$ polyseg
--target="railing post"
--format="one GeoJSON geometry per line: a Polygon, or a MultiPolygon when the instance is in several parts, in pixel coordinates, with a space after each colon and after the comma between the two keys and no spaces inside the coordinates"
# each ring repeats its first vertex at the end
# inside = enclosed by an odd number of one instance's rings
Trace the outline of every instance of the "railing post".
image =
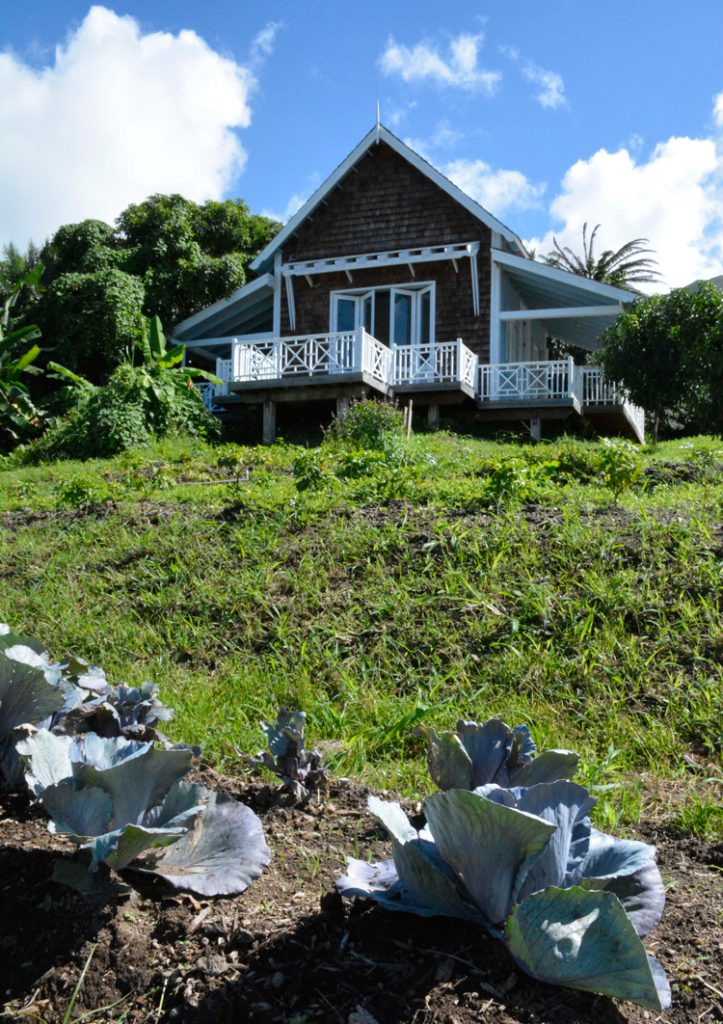
{"type": "Polygon", "coordinates": [[[567,397],[573,398],[578,397],[575,392],[576,380],[575,381],[576,373],[575,374],[576,369],[573,356],[569,355],[567,358],[567,373],[568,377],[567,386],[567,397]]]}
{"type": "Polygon", "coordinates": [[[276,377],[282,377],[282,344],[281,339],[273,339],[272,357],[274,372],[276,377]]]}
{"type": "Polygon", "coordinates": [[[456,382],[461,382],[462,378],[462,366],[463,352],[462,350],[463,342],[461,337],[457,337],[456,342],[456,358],[457,362],[456,371],[456,382]]]}
{"type": "Polygon", "coordinates": [[[363,326],[358,326],[355,331],[354,353],[353,358],[354,368],[354,372],[361,372],[364,368],[364,361],[365,329],[363,326]]]}

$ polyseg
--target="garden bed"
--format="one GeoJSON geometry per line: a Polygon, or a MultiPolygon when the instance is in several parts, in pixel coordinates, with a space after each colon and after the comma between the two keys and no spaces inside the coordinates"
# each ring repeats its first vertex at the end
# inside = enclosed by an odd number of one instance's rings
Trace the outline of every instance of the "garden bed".
{"type": "MultiPolygon", "coordinates": [[[[519,971],[502,946],[476,927],[452,920],[415,918],[359,903],[343,905],[332,887],[347,854],[389,856],[389,844],[366,809],[366,792],[351,785],[335,784],[323,805],[296,809],[276,790],[260,785],[247,787],[209,772],[210,784],[248,802],[261,816],[274,857],[261,879],[240,897],[209,900],[176,893],[129,871],[125,877],[137,887],[129,898],[109,894],[103,899],[84,896],[51,881],[54,860],[70,846],[47,833],[46,819],[21,799],[0,802],[0,989],[6,1005],[1,1020],[62,1021],[84,965],[90,960],[71,1019],[136,1022],[165,1021],[193,1024],[249,1021],[345,1024],[465,1024],[481,1021],[503,1024],[599,1024],[652,1021],[659,1016],[633,1005],[537,983],[519,971]]],[[[673,1008],[658,1018],[673,1024],[721,1020],[723,1005],[718,969],[723,948],[720,905],[723,850],[691,837],[681,839],[650,822],[641,838],[657,844],[659,862],[669,892],[663,920],[645,945],[664,964],[673,985],[673,1008]]]]}

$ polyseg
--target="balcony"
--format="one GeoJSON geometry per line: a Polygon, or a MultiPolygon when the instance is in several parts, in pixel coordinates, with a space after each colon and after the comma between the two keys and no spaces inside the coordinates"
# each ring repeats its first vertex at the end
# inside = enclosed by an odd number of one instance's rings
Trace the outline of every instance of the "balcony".
{"type": "Polygon", "coordinates": [[[209,408],[219,409],[234,401],[274,402],[349,395],[348,384],[391,397],[425,392],[428,401],[475,399],[482,414],[495,419],[562,418],[575,412],[595,425],[621,429],[642,441],[644,437],[644,414],[621,391],[604,379],[601,369],[575,365],[572,359],[478,365],[478,358],[461,340],[415,345],[386,346],[361,328],[351,331],[278,338],[230,338],[231,359],[217,359],[216,372],[223,385],[202,385],[204,400],[209,408]],[[443,392],[454,392],[447,399],[443,392]]]}

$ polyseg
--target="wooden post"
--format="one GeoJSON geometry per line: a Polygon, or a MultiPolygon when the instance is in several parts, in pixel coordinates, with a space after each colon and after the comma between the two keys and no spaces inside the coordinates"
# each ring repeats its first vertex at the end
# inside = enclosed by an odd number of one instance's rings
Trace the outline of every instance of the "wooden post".
{"type": "Polygon", "coordinates": [[[540,441],[542,436],[542,420],[538,417],[532,417],[530,423],[530,432],[533,440],[540,441]]]}
{"type": "Polygon", "coordinates": [[[276,403],[271,401],[265,401],[263,407],[262,443],[266,445],[273,445],[276,435],[276,403]]]}
{"type": "Polygon", "coordinates": [[[336,400],[336,416],[337,420],[343,420],[349,412],[350,406],[350,400],[348,396],[339,396],[336,400]]]}
{"type": "Polygon", "coordinates": [[[413,409],[413,399],[410,398],[407,409],[408,409],[407,428],[407,439],[411,436],[412,429],[413,409]]]}
{"type": "Polygon", "coordinates": [[[438,404],[429,404],[427,411],[427,424],[429,431],[435,432],[439,429],[440,413],[438,404]]]}

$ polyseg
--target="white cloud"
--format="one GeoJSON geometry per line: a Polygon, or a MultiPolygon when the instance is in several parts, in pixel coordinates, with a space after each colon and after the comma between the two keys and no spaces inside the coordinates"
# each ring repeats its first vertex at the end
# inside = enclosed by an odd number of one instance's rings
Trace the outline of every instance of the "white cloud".
{"type": "Polygon", "coordinates": [[[546,188],[545,183],[533,184],[519,171],[501,169],[493,170],[488,164],[481,160],[458,159],[445,165],[442,170],[457,186],[496,216],[501,218],[508,210],[523,210],[538,207],[546,188]]]}
{"type": "MultiPolygon", "coordinates": [[[[62,224],[91,217],[112,221],[128,203],[142,200],[151,193],[177,191],[196,201],[221,197],[246,161],[236,131],[251,124],[250,98],[257,81],[250,70],[215,52],[193,31],[143,33],[135,20],[95,5],[63,45],[56,48],[53,61],[38,71],[9,52],[0,53],[0,94],[7,99],[0,107],[0,221],[3,243],[12,240],[22,246],[29,236],[40,242],[62,224]]],[[[255,39],[255,59],[269,54],[278,26],[270,26],[255,39]]]]}
{"type": "Polygon", "coordinates": [[[266,209],[262,210],[262,215],[285,224],[303,205],[309,197],[307,194],[299,193],[294,193],[289,199],[283,212],[278,212],[266,209]]]}
{"type": "Polygon", "coordinates": [[[714,116],[717,126],[723,128],[723,91],[714,97],[714,116]]]}
{"type": "Polygon", "coordinates": [[[528,80],[536,85],[540,86],[540,90],[535,97],[542,106],[549,109],[554,109],[566,103],[563,78],[556,72],[542,68],[533,62],[529,62],[523,69],[523,74],[528,80]]]}
{"type": "Polygon", "coordinates": [[[285,27],[284,22],[270,22],[261,30],[257,34],[252,42],[250,53],[250,59],[252,66],[257,67],[267,58],[272,54],[276,37],[281,29],[285,27]]]}
{"type": "Polygon", "coordinates": [[[502,78],[499,72],[486,70],[478,66],[478,52],[483,40],[483,34],[462,33],[450,41],[447,56],[442,55],[438,47],[431,43],[421,42],[409,47],[399,44],[390,37],[387,47],[379,59],[380,68],[386,75],[398,75],[407,82],[428,80],[440,85],[456,87],[472,91],[478,90],[491,96],[497,89],[502,78]]]}
{"type": "Polygon", "coordinates": [[[550,212],[562,227],[528,243],[543,255],[553,248],[553,234],[562,245],[580,252],[582,225],[586,220],[591,227],[600,222],[597,251],[618,248],[633,238],[646,237],[657,256],[660,271],[666,284],[672,287],[684,285],[697,278],[720,274],[723,267],[723,152],[715,138],[672,138],[657,145],[647,160],[637,161],[626,147],[611,153],[602,148],[586,160],[578,160],[566,173],[562,182],[562,190],[551,203],[550,212]]]}

